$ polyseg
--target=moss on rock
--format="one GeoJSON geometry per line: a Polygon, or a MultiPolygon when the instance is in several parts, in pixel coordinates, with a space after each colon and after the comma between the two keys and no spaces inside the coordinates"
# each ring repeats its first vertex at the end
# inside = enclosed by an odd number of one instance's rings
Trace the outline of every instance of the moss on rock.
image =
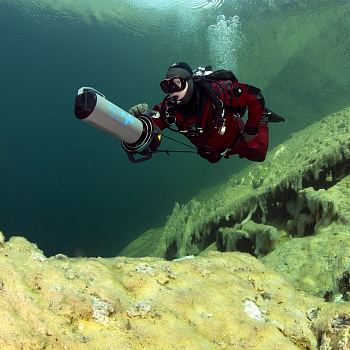
{"type": "Polygon", "coordinates": [[[340,344],[350,345],[346,339],[349,328],[350,303],[336,304],[324,303],[322,299],[297,291],[285,276],[248,254],[211,252],[202,257],[188,257],[171,261],[155,258],[67,258],[61,254],[48,258],[34,245],[20,237],[13,237],[0,248],[0,313],[1,323],[0,348],[6,350],[29,349],[33,350],[50,349],[92,350],[109,349],[201,349],[294,349],[340,349],[340,344]]]}

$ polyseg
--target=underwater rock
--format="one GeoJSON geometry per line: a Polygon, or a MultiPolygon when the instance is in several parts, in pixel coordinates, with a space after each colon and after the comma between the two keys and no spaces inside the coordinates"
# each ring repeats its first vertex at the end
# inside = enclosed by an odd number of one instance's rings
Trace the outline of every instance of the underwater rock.
{"type": "Polygon", "coordinates": [[[218,230],[218,238],[217,247],[221,248],[218,250],[231,251],[238,251],[250,253],[258,257],[264,256],[273,250],[278,239],[279,238],[277,230],[275,227],[262,224],[257,224],[250,220],[244,224],[237,224],[232,228],[225,227],[218,230]]]}
{"type": "Polygon", "coordinates": [[[323,297],[328,301],[338,301],[336,302],[350,301],[350,286],[349,282],[350,272],[350,243],[349,234],[345,233],[338,233],[335,226],[330,227],[328,231],[318,235],[301,238],[296,238],[289,241],[280,246],[273,252],[262,258],[262,262],[269,266],[274,266],[276,270],[286,275],[296,288],[316,296],[323,297]]]}
{"type": "Polygon", "coordinates": [[[288,276],[294,286],[316,296],[324,297],[327,301],[350,301],[350,232],[349,228],[350,214],[350,176],[347,176],[329,189],[316,191],[310,188],[300,191],[303,204],[300,208],[308,208],[308,214],[314,226],[314,235],[297,239],[296,237],[279,246],[271,253],[261,260],[268,265],[275,266],[277,270],[288,276]]]}
{"type": "Polygon", "coordinates": [[[323,299],[307,295],[296,290],[287,278],[248,254],[237,252],[224,253],[210,252],[203,257],[186,257],[169,262],[158,258],[63,258],[55,256],[48,258],[33,244],[20,237],[12,237],[0,250],[0,315],[1,321],[0,348],[6,350],[29,349],[33,350],[50,349],[94,350],[107,349],[199,349],[290,349],[342,349],[350,345],[347,337],[350,325],[350,303],[325,303],[323,299]]]}
{"type": "Polygon", "coordinates": [[[4,246],[5,238],[2,232],[0,230],[0,247],[3,247],[4,246]]]}

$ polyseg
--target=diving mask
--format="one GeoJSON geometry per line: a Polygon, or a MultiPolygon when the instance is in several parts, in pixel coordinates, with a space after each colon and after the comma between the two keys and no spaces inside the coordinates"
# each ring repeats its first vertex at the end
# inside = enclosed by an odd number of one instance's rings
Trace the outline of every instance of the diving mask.
{"type": "Polygon", "coordinates": [[[163,92],[166,93],[173,93],[183,91],[186,87],[186,85],[187,79],[180,77],[176,76],[165,80],[161,81],[160,86],[163,92]]]}

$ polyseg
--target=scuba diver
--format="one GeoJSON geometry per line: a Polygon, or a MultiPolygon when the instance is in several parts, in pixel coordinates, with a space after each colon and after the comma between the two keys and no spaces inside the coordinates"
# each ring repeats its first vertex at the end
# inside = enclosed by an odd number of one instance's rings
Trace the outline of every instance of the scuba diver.
{"type": "Polygon", "coordinates": [[[153,121],[156,129],[164,130],[166,128],[184,134],[197,149],[199,155],[212,163],[218,162],[222,157],[227,158],[231,155],[237,154],[242,158],[246,158],[252,161],[263,162],[265,158],[269,142],[267,122],[280,122],[285,120],[265,107],[265,102],[260,90],[256,87],[238,82],[233,73],[223,70],[211,72],[211,67],[201,68],[194,72],[186,62],[178,62],[169,67],[165,78],[160,84],[162,91],[167,94],[162,103],[155,105],[151,111],[146,103],[137,104],[128,111],[134,118],[143,115],[149,115],[153,121]],[[245,124],[242,118],[248,109],[248,118],[245,124]]]}
{"type": "Polygon", "coordinates": [[[282,122],[284,119],[265,107],[265,102],[260,89],[247,84],[239,83],[234,74],[226,70],[211,71],[211,67],[199,68],[193,72],[188,63],[180,62],[172,65],[167,71],[166,78],[160,84],[161,89],[167,94],[162,103],[156,105],[150,111],[147,104],[143,103],[136,105],[127,112],[105,98],[103,94],[91,87],[83,87],[79,89],[75,101],[74,113],[77,118],[121,140],[122,147],[126,152],[130,162],[137,163],[149,160],[155,152],[186,152],[180,151],[158,150],[162,137],[161,130],[168,129],[185,135],[195,147],[184,144],[188,147],[193,148],[195,152],[212,163],[218,162],[222,157],[227,158],[231,155],[236,154],[247,159],[260,162],[264,161],[269,143],[267,122],[282,122]],[[242,118],[248,109],[248,118],[245,124],[242,118]]]}

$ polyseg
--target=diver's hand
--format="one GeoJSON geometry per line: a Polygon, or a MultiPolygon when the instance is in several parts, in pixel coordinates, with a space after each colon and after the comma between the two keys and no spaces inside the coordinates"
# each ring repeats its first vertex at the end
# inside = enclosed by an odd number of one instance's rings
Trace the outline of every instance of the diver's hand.
{"type": "Polygon", "coordinates": [[[246,141],[246,143],[254,139],[257,135],[258,134],[252,135],[248,134],[245,132],[244,131],[241,135],[244,140],[245,143],[246,141]]]}
{"type": "Polygon", "coordinates": [[[135,116],[143,114],[147,114],[148,110],[148,105],[146,103],[142,103],[134,106],[129,110],[129,114],[132,114],[130,115],[135,116]]]}
{"type": "Polygon", "coordinates": [[[244,129],[241,135],[244,140],[245,143],[252,141],[258,134],[259,132],[259,126],[252,126],[248,124],[246,124],[244,129]]]}

